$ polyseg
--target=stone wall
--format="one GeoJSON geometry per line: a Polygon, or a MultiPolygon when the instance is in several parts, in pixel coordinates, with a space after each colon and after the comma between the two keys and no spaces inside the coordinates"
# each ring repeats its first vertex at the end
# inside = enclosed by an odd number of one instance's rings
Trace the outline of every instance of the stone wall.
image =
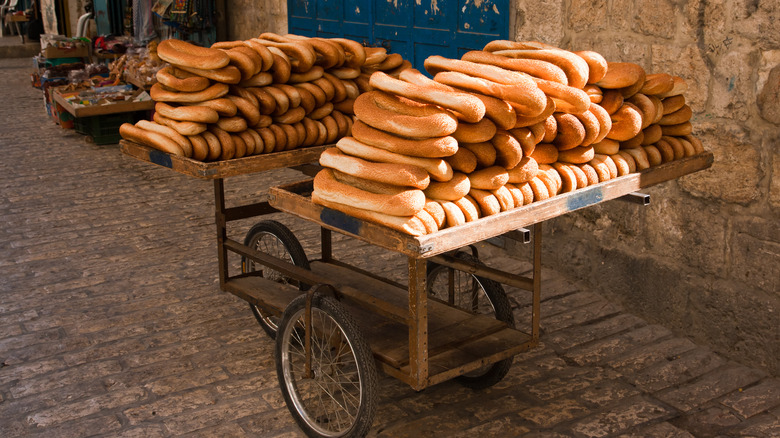
{"type": "Polygon", "coordinates": [[[543,2],[516,0],[514,38],[538,40],[570,49],[600,51],[608,60],[637,62],[649,72],[668,72],[688,80],[687,100],[694,111],[694,132],[716,156],[712,169],[646,191],[651,194],[651,206],[642,208],[615,201],[552,221],[547,228],[545,262],[568,267],[571,275],[601,286],[601,290],[634,312],[712,346],[740,361],[762,367],[775,374],[780,373],[780,155],[780,8],[780,2],[723,0],[547,0],[543,2]]]}
{"type": "Polygon", "coordinates": [[[256,37],[264,32],[287,33],[287,2],[280,0],[226,0],[226,11],[228,40],[242,40],[256,37]]]}
{"type": "MultiPolygon", "coordinates": [[[[711,169],[647,190],[652,196],[651,206],[642,207],[614,201],[548,222],[544,261],[552,266],[566,266],[571,276],[600,286],[600,290],[632,311],[715,348],[737,360],[780,374],[780,231],[780,159],[777,153],[780,129],[780,3],[755,0],[543,0],[539,1],[513,0],[510,35],[519,40],[538,40],[570,49],[591,49],[602,53],[608,60],[638,62],[649,72],[665,72],[681,76],[690,83],[686,96],[694,112],[695,132],[716,157],[711,169]]],[[[227,0],[229,39],[246,39],[263,31],[286,32],[286,1],[227,0]]]]}

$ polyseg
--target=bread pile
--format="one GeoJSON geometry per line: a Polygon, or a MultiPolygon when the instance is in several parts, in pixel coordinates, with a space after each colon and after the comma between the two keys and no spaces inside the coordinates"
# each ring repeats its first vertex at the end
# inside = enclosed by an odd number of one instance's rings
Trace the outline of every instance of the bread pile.
{"type": "Polygon", "coordinates": [[[459,61],[432,55],[424,63],[433,80],[410,68],[399,72],[397,80],[379,72],[371,74],[365,91],[355,102],[356,121],[351,135],[323,154],[321,164],[327,168],[315,177],[312,201],[415,235],[427,234],[571,191],[704,151],[700,141],[691,135],[690,112],[682,93],[688,88],[681,78],[662,73],[648,75],[641,66],[630,63],[609,63],[598,53],[590,51],[571,52],[536,42],[493,41],[480,51],[467,52],[459,61]]]}
{"type": "Polygon", "coordinates": [[[199,47],[177,39],[163,40],[158,47],[159,57],[170,64],[157,73],[158,83],[151,88],[150,95],[156,102],[154,120],[122,125],[120,132],[125,139],[145,144],[172,154],[181,155],[202,161],[225,160],[316,145],[331,144],[350,133],[352,123],[352,107],[360,92],[361,75],[378,70],[399,68],[404,60],[389,54],[382,48],[365,48],[357,42],[341,38],[327,39],[265,33],[256,38],[244,41],[220,42],[209,48],[199,47]]]}

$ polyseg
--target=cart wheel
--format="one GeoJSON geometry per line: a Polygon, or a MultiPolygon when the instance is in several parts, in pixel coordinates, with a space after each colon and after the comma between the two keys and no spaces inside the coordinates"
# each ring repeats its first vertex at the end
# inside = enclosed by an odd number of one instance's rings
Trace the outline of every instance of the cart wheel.
{"type": "MultiPolygon", "coordinates": [[[[269,219],[258,223],[251,228],[244,239],[244,244],[249,247],[265,253],[290,262],[299,267],[309,268],[309,261],[300,243],[291,231],[281,223],[269,219]]],[[[263,277],[279,283],[297,285],[301,291],[309,288],[305,285],[294,279],[284,276],[280,272],[273,270],[245,257],[242,257],[242,273],[260,271],[263,277]]],[[[250,303],[250,309],[263,329],[271,339],[275,339],[278,323],[278,317],[263,314],[262,310],[255,305],[250,303]]]]}
{"type": "Polygon", "coordinates": [[[301,296],[292,301],[283,314],[277,335],[276,355],[277,373],[281,390],[289,410],[300,427],[309,437],[361,437],[368,433],[372,423],[376,406],[377,373],[372,353],[362,335],[350,316],[338,302],[331,298],[315,294],[311,306],[311,362],[312,378],[307,378],[305,374],[305,313],[306,295],[301,296]]]}
{"type": "MultiPolygon", "coordinates": [[[[427,280],[428,291],[430,296],[457,308],[477,314],[490,315],[514,328],[514,318],[510,302],[501,284],[489,279],[435,264],[430,264],[427,280]],[[452,284],[452,290],[448,287],[452,284]]],[[[512,363],[512,358],[508,358],[456,378],[462,385],[474,389],[484,389],[497,383],[507,375],[512,363]]],[[[477,258],[464,252],[458,252],[454,256],[467,261],[482,264],[477,258]]]]}

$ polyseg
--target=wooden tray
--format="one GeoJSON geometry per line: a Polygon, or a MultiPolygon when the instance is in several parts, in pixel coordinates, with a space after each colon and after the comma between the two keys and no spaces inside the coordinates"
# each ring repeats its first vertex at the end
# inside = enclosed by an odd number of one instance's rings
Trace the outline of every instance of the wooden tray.
{"type": "MultiPolygon", "coordinates": [[[[151,100],[137,102],[129,101],[119,102],[103,105],[98,105],[74,107],[71,102],[64,97],[61,90],[55,89],[52,94],[53,99],[63,107],[68,112],[75,117],[79,118],[128,112],[143,111],[154,109],[155,102],[151,100]]],[[[66,95],[74,93],[72,92],[65,92],[66,95]]]]}
{"type": "Polygon", "coordinates": [[[480,219],[476,221],[445,229],[433,234],[417,237],[411,236],[384,226],[352,217],[340,212],[311,202],[312,180],[269,188],[269,203],[277,209],[317,223],[324,227],[412,257],[429,257],[475,243],[521,228],[605,201],[617,198],[647,187],[711,167],[713,160],[712,153],[706,152],[693,156],[674,161],[571,192],[561,194],[549,199],[480,219]]]}
{"type": "Polygon", "coordinates": [[[291,167],[316,162],[321,154],[329,145],[304,148],[267,154],[255,155],[237,159],[209,162],[203,162],[180,156],[171,155],[147,146],[125,140],[120,140],[120,150],[126,155],[171,169],[177,172],[202,179],[219,179],[227,177],[264,171],[278,168],[291,167]]]}

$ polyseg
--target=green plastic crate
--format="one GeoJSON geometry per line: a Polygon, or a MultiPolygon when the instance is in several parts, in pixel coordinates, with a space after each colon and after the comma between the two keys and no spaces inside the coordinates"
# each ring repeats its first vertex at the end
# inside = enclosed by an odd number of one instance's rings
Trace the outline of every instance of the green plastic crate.
{"type": "Polygon", "coordinates": [[[148,118],[148,111],[137,111],[133,112],[128,112],[86,117],[75,118],[74,128],[76,132],[88,136],[96,144],[101,145],[118,143],[121,138],[119,131],[119,127],[124,123],[135,123],[140,120],[148,118]]]}

